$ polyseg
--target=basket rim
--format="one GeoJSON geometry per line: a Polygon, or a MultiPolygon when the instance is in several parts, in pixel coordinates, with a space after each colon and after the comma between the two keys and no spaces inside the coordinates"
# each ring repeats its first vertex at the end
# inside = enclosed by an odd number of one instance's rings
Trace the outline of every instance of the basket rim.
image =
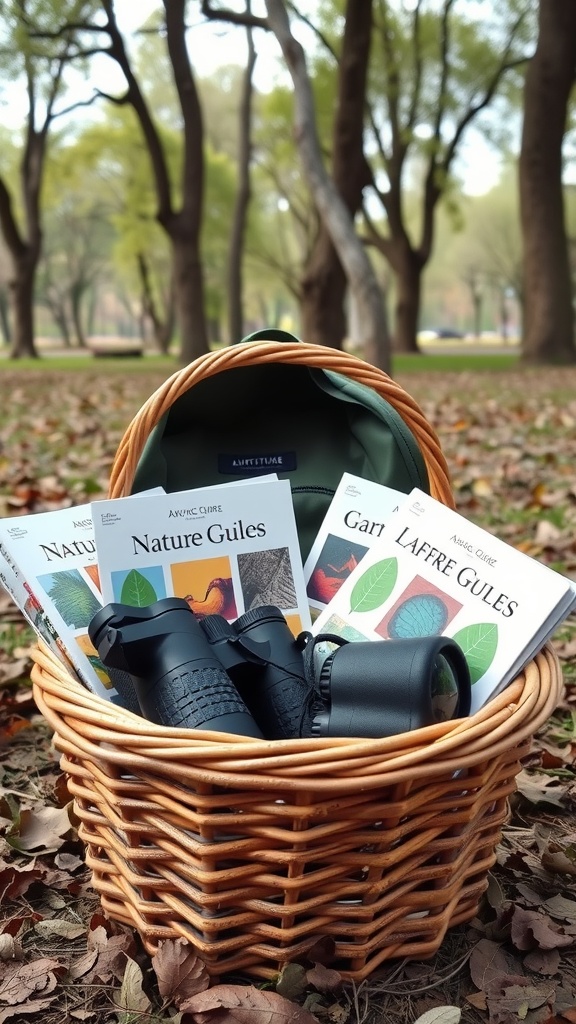
{"type": "Polygon", "coordinates": [[[190,772],[207,783],[253,785],[263,789],[285,788],[295,790],[308,790],[313,776],[315,787],[336,788],[342,792],[430,775],[431,771],[453,771],[490,761],[501,753],[531,737],[557,706],[563,681],[558,657],[548,643],[513,682],[474,715],[382,739],[318,738],[265,741],[223,733],[176,729],[152,723],[101,698],[82,686],[45,646],[32,648],[34,696],[39,709],[55,731],[59,748],[65,752],[152,772],[162,767],[162,773],[183,779],[190,772]]]}
{"type": "Polygon", "coordinates": [[[111,470],[108,493],[110,499],[130,495],[138,461],[151,432],[178,398],[202,380],[229,369],[274,363],[301,365],[347,375],[356,382],[370,387],[392,405],[412,431],[417,440],[427,468],[432,495],[453,508],[454,503],[447,464],[436,431],[415,399],[398,383],[383,371],[354,354],[303,341],[283,342],[262,339],[258,341],[244,342],[202,355],[174,373],[150,395],[134,416],[120,441],[111,470]]]}

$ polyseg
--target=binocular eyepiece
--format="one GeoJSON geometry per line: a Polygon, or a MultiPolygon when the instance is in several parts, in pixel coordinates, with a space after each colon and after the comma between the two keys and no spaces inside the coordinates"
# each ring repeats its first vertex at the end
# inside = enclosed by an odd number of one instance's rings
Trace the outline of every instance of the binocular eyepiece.
{"type": "Polygon", "coordinates": [[[470,676],[465,657],[455,641],[441,636],[351,643],[330,635],[314,637],[304,633],[295,639],[281,611],[272,605],[254,608],[231,623],[217,614],[198,619],[183,598],[166,598],[142,609],[112,602],[97,612],[89,626],[90,639],[124,699],[131,686],[142,716],[165,726],[221,731],[258,738],[277,739],[318,736],[384,737],[470,713],[470,676]],[[328,641],[332,647],[318,668],[313,655],[320,640],[328,641]]]}

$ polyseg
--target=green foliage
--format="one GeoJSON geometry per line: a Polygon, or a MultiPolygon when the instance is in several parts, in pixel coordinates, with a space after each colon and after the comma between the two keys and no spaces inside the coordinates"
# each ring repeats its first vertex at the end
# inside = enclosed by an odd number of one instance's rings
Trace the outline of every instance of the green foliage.
{"type": "Polygon", "coordinates": [[[493,623],[478,623],[469,625],[456,633],[453,638],[460,646],[466,658],[470,672],[472,684],[476,683],[485,673],[491,665],[498,647],[498,626],[493,623]]]}
{"type": "Polygon", "coordinates": [[[396,583],[398,570],[398,563],[396,558],[387,558],[373,565],[361,575],[353,588],[350,597],[350,610],[356,612],[365,612],[374,610],[383,604],[391,594],[396,583]]]}
{"type": "Polygon", "coordinates": [[[144,607],[158,600],[158,596],[154,588],[147,578],[137,570],[132,570],[127,574],[122,586],[120,598],[121,603],[137,607],[144,607]]]}
{"type": "Polygon", "coordinates": [[[54,575],[52,584],[48,593],[67,625],[76,628],[86,627],[99,608],[100,604],[85,582],[76,570],[59,572],[54,575]]]}

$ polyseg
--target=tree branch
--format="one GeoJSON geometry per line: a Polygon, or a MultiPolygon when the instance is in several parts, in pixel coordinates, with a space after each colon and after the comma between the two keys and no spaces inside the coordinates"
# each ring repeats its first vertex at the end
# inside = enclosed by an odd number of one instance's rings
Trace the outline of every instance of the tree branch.
{"type": "Polygon", "coordinates": [[[211,5],[211,0],[202,0],[201,9],[202,14],[209,20],[226,22],[244,27],[259,28],[270,31],[269,19],[256,16],[247,12],[237,12],[227,9],[214,9],[211,5]]]}
{"type": "Polygon", "coordinates": [[[317,26],[313,24],[311,18],[301,13],[296,6],[291,0],[287,0],[287,6],[298,18],[301,21],[309,27],[313,32],[336,62],[337,64],[339,62],[339,58],[338,54],[328,39],[317,26]]]}
{"type": "Polygon", "coordinates": [[[412,33],[413,34],[414,62],[414,69],[412,95],[410,103],[406,127],[411,133],[415,125],[419,104],[421,89],[423,64],[420,35],[420,16],[421,0],[418,1],[414,9],[412,33]]]}
{"type": "Polygon", "coordinates": [[[60,110],[52,113],[52,120],[55,120],[79,108],[90,106],[94,103],[97,98],[102,98],[111,99],[98,91],[100,90],[95,90],[93,95],[89,99],[76,101],[76,102],[60,110]]]}

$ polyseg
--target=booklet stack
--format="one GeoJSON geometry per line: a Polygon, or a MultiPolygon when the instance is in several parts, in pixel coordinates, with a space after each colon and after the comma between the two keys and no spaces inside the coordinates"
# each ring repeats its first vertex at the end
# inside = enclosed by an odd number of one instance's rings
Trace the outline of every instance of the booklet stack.
{"type": "Polygon", "coordinates": [[[88,688],[107,699],[114,699],[116,692],[88,637],[88,624],[102,603],[96,557],[91,504],[0,520],[0,580],[37,634],[88,688]]]}
{"type": "MultiPolygon", "coordinates": [[[[313,623],[313,634],[333,633],[351,641],[411,638],[440,634],[454,639],[462,648],[470,669],[472,685],[472,714],[503,689],[535,655],[576,605],[576,586],[565,577],[500,540],[416,488],[388,518],[379,537],[342,582],[333,598],[313,623]]],[[[334,529],[338,530],[339,516],[334,514],[334,529]]]]}
{"type": "Polygon", "coordinates": [[[108,602],[144,608],[166,597],[183,597],[199,618],[217,613],[232,623],[245,612],[269,604],[280,609],[293,633],[335,634],[348,641],[387,640],[443,635],[454,639],[462,648],[472,676],[472,714],[516,677],[576,605],[576,585],[565,577],[500,540],[416,488],[408,495],[345,473],[303,567],[289,481],[269,476],[171,494],[155,491],[63,510],[0,520],[0,580],[36,632],[88,688],[107,699],[122,703],[89,639],[88,626],[95,613],[108,602]]]}
{"type": "Polygon", "coordinates": [[[110,601],[143,608],[167,596],[184,597],[197,615],[220,614],[231,622],[247,610],[264,605],[279,606],[295,636],[311,624],[289,482],[271,476],[165,495],[160,488],[121,499],[96,501],[89,505],[0,520],[0,581],[37,634],[89,690],[122,705],[124,698],[114,687],[88,635],[88,624],[99,609],[110,601]]]}

